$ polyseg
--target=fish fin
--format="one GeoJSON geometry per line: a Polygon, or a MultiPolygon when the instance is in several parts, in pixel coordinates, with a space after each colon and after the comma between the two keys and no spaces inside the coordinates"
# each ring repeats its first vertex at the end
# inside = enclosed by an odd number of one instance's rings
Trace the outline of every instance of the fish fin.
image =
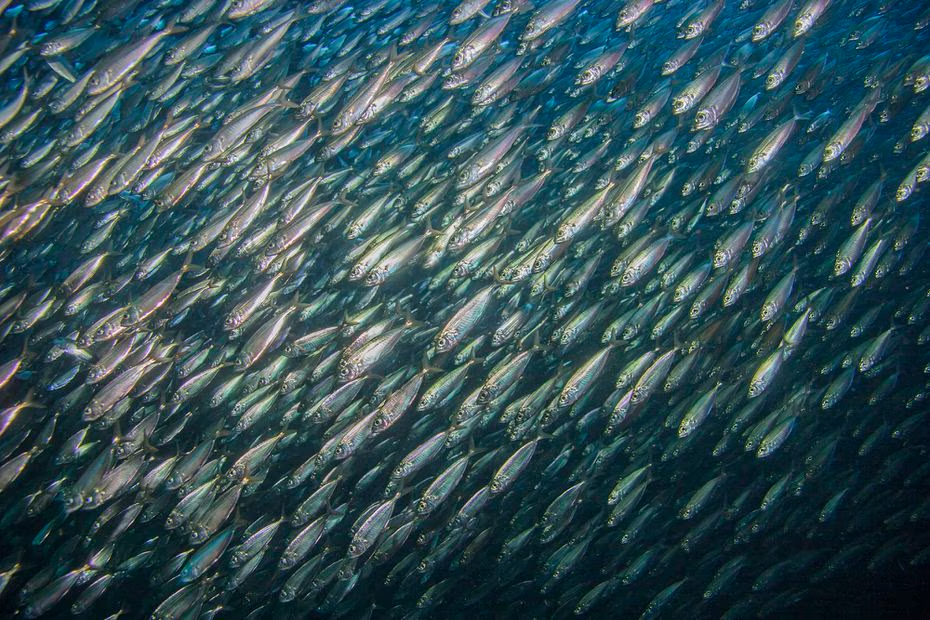
{"type": "Polygon", "coordinates": [[[534,337],[530,345],[526,350],[531,351],[545,351],[549,349],[549,345],[542,345],[539,330],[542,324],[537,324],[533,329],[520,340],[520,344],[521,348],[525,346],[524,343],[530,336],[534,337]]]}
{"type": "Polygon", "coordinates": [[[804,114],[800,114],[797,108],[796,103],[792,102],[792,110],[793,120],[811,120],[811,116],[810,113],[804,114]]]}
{"type": "Polygon", "coordinates": [[[337,197],[337,201],[345,206],[352,208],[358,207],[358,203],[354,202],[346,197],[347,191],[346,189],[342,189],[339,193],[337,197]]]}
{"type": "Polygon", "coordinates": [[[178,25],[178,21],[181,16],[176,15],[170,20],[160,32],[167,36],[186,32],[190,30],[189,26],[182,25],[178,25]]]}
{"type": "Polygon", "coordinates": [[[326,131],[323,124],[321,116],[316,116],[317,125],[316,136],[311,139],[315,140],[330,134],[326,131]]]}
{"type": "MultiPolygon", "coordinates": [[[[20,351],[21,365],[25,358],[29,353],[29,338],[24,338],[23,344],[20,351]]],[[[28,399],[28,393],[27,395],[27,401],[28,399]]]]}
{"type": "Polygon", "coordinates": [[[356,321],[349,320],[348,310],[344,309],[343,314],[342,325],[353,326],[360,324],[356,321]]]}
{"type": "Polygon", "coordinates": [[[329,498],[327,498],[324,504],[324,509],[327,517],[329,517],[335,514],[336,514],[335,511],[332,506],[329,498]]]}
{"type": "Polygon", "coordinates": [[[142,446],[144,451],[149,454],[158,454],[159,450],[149,442],[149,439],[147,435],[143,435],[142,446]]]}
{"type": "Polygon", "coordinates": [[[416,489],[417,485],[408,486],[406,478],[400,480],[400,486],[396,492],[392,496],[394,500],[398,499],[410,493],[416,489]]]}
{"type": "Polygon", "coordinates": [[[65,64],[66,61],[58,57],[54,57],[46,60],[46,62],[53,71],[55,73],[70,83],[73,84],[78,81],[68,64],[65,64]]]}
{"type": "Polygon", "coordinates": [[[189,250],[186,255],[183,263],[180,270],[182,274],[192,270],[193,266],[192,267],[193,250],[189,250]]]}
{"type": "Polygon", "coordinates": [[[24,400],[22,404],[22,409],[29,408],[44,409],[47,407],[40,402],[33,399],[34,392],[34,388],[30,388],[26,395],[24,400]]]}
{"type": "Polygon", "coordinates": [[[421,321],[415,320],[408,309],[403,309],[403,316],[404,326],[408,328],[412,328],[414,327],[421,328],[426,325],[421,321]]]}
{"type": "Polygon", "coordinates": [[[664,235],[670,237],[675,240],[679,241],[688,240],[688,235],[682,233],[674,230],[670,221],[664,224],[664,235]]]}
{"type": "Polygon", "coordinates": [[[290,110],[299,109],[300,105],[291,101],[287,98],[286,94],[282,94],[277,102],[283,107],[290,110]]]}
{"type": "Polygon", "coordinates": [[[421,358],[421,373],[426,374],[434,372],[446,372],[442,368],[435,366],[431,365],[426,351],[425,350],[421,358]]]}
{"type": "Polygon", "coordinates": [[[240,511],[240,507],[237,505],[235,508],[232,520],[233,526],[237,529],[240,527],[246,527],[250,523],[242,517],[240,511]]]}

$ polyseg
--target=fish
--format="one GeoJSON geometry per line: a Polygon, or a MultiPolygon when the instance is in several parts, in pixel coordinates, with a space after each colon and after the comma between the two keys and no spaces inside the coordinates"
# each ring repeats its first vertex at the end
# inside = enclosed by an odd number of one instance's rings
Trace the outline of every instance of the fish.
{"type": "Polygon", "coordinates": [[[0,466],[0,604],[10,615],[179,618],[246,617],[791,617],[826,608],[834,615],[888,615],[877,601],[896,600],[906,615],[920,616],[912,586],[928,563],[925,443],[930,301],[926,253],[930,56],[925,55],[928,11],[917,3],[810,0],[623,0],[465,0],[449,3],[242,0],[172,3],[0,2],[0,466]]]}

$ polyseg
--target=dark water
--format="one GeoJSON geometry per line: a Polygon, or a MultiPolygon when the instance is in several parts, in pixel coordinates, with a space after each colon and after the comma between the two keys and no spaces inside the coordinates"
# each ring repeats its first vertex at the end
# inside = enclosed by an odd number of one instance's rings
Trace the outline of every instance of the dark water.
{"type": "Polygon", "coordinates": [[[930,11],[925,3],[860,0],[445,2],[122,2],[0,1],[0,612],[4,617],[307,618],[603,618],[915,618],[927,615],[930,504],[927,398],[930,275],[926,262],[930,127],[930,11]]]}

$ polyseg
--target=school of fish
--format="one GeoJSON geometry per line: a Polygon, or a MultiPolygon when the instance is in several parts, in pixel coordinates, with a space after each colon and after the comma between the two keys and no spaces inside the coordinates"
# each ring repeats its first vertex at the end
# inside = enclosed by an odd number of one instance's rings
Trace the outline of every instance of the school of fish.
{"type": "Polygon", "coordinates": [[[861,583],[930,567],[930,470],[927,399],[930,368],[930,269],[926,261],[930,128],[930,5],[890,0],[466,0],[444,3],[391,0],[0,0],[0,609],[4,616],[175,619],[298,617],[357,618],[780,617],[798,613],[840,579],[861,583]]]}

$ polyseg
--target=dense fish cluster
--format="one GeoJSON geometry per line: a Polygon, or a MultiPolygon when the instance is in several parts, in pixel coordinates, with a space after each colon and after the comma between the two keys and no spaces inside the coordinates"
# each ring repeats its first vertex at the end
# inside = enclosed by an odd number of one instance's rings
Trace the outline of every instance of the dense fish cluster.
{"type": "Polygon", "coordinates": [[[925,182],[930,176],[930,6],[889,0],[465,0],[460,3],[322,0],[4,0],[0,14],[0,608],[19,617],[423,617],[777,617],[816,602],[820,589],[843,578],[861,584],[891,570],[926,571],[930,563],[927,386],[930,297],[925,182]]]}

